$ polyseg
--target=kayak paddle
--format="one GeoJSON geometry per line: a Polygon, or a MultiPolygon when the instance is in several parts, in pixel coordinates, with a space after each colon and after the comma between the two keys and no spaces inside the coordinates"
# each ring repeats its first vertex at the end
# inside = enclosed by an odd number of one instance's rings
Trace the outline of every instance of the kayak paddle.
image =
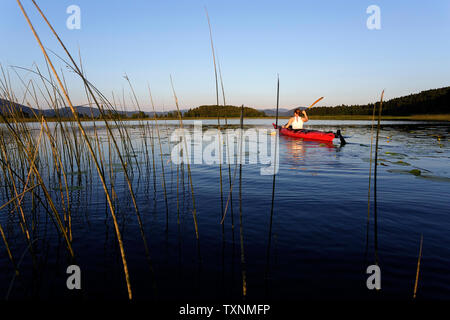
{"type": "Polygon", "coordinates": [[[311,108],[312,107],[317,103],[323,99],[325,97],[320,97],[320,98],[315,101],[315,102],[305,109],[305,110],[311,108]]]}

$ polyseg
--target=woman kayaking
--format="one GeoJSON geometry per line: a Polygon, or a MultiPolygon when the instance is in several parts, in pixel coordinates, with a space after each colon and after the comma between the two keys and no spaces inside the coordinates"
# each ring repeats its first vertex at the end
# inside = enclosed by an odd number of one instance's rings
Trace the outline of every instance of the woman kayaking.
{"type": "MultiPolygon", "coordinates": [[[[281,127],[274,123],[273,122],[273,127],[279,130],[279,134],[295,138],[300,138],[306,140],[312,140],[332,142],[334,138],[339,138],[342,146],[346,144],[346,142],[339,129],[336,133],[329,131],[328,132],[315,130],[303,130],[303,124],[309,120],[308,116],[305,110],[301,111],[298,107],[294,112],[294,117],[290,118],[288,123],[281,127]]],[[[306,109],[310,108],[323,99],[322,96],[306,109]]]]}
{"type": "Polygon", "coordinates": [[[290,117],[289,122],[282,128],[286,128],[296,130],[303,129],[303,123],[307,122],[309,119],[305,110],[303,111],[302,111],[298,108],[294,110],[294,117],[290,117]]]}

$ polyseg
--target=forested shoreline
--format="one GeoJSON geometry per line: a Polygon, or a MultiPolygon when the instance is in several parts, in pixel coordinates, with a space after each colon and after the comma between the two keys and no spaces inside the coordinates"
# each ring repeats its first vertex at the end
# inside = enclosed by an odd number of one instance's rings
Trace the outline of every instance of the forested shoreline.
{"type": "MultiPolygon", "coordinates": [[[[382,116],[405,117],[419,115],[446,115],[450,114],[450,87],[443,87],[445,88],[433,89],[424,91],[406,96],[391,99],[383,102],[382,116]]],[[[5,117],[10,118],[13,114],[17,117],[32,120],[43,115],[50,120],[54,118],[65,120],[73,119],[73,116],[69,108],[41,110],[36,109],[3,99],[0,99],[0,111],[5,117]]],[[[374,106],[378,107],[379,102],[361,105],[319,106],[308,109],[308,115],[318,117],[367,116],[372,115],[374,106]]],[[[149,119],[155,116],[154,112],[135,111],[125,112],[112,109],[105,110],[102,117],[98,109],[82,106],[75,107],[80,118],[85,120],[90,119],[98,119],[102,118],[111,119],[149,119]]],[[[229,105],[224,106],[210,105],[202,105],[181,112],[183,118],[195,118],[240,117],[241,107],[229,105]]],[[[254,108],[244,106],[244,117],[250,118],[273,117],[276,109],[259,110],[254,108]]],[[[156,118],[176,119],[178,116],[178,111],[156,112],[156,118]]],[[[279,114],[280,117],[292,116],[294,109],[286,111],[285,107],[279,114]]]]}
{"type": "MultiPolygon", "coordinates": [[[[391,99],[387,101],[383,102],[382,113],[384,115],[397,116],[406,116],[422,114],[450,114],[450,87],[445,87],[443,88],[435,89],[423,91],[419,93],[391,99]]],[[[309,115],[321,115],[325,116],[340,115],[371,115],[375,104],[378,108],[379,102],[365,105],[353,105],[349,106],[345,105],[330,107],[314,107],[308,110],[309,115]]]]}

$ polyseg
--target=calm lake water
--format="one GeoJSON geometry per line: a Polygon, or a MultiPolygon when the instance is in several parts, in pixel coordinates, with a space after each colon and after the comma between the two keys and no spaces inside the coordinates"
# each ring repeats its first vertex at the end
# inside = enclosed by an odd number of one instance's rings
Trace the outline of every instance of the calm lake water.
{"type": "MultiPolygon", "coordinates": [[[[167,216],[162,181],[162,168],[157,140],[155,135],[155,181],[152,164],[146,164],[142,130],[138,123],[127,122],[135,150],[131,155],[133,170],[131,177],[149,248],[149,260],[146,255],[133,204],[117,156],[108,160],[116,173],[114,185],[118,197],[116,203],[134,297],[138,299],[194,301],[242,299],[243,275],[246,280],[247,299],[293,300],[306,299],[412,299],[421,234],[423,246],[417,295],[418,299],[450,299],[450,128],[448,123],[400,121],[383,121],[380,132],[377,183],[377,255],[381,273],[381,290],[374,292],[366,288],[366,268],[375,263],[374,213],[372,194],[369,226],[367,222],[371,121],[308,121],[309,128],[334,131],[340,128],[348,143],[340,148],[337,139],[331,144],[279,137],[279,170],[275,178],[274,208],[271,216],[273,176],[259,174],[263,164],[243,164],[240,183],[239,166],[232,165],[222,164],[224,207],[229,193],[229,174],[234,182],[232,197],[223,225],[219,224],[222,216],[218,165],[190,164],[198,222],[199,240],[195,237],[192,196],[186,166],[178,166],[169,159],[172,145],[168,143],[167,134],[178,122],[160,121],[168,206],[167,216]]],[[[92,167],[86,167],[79,173],[69,173],[73,244],[76,260],[70,261],[64,242],[44,209],[27,202],[29,213],[38,216],[33,237],[35,256],[34,264],[17,221],[17,215],[8,214],[8,209],[2,209],[0,220],[19,266],[20,275],[14,279],[14,271],[2,241],[0,247],[0,296],[12,299],[34,298],[49,299],[128,299],[119,250],[111,217],[97,173],[92,167]],[[82,290],[75,292],[66,289],[66,267],[71,264],[78,264],[82,271],[82,290]]],[[[245,119],[245,128],[271,129],[272,119],[245,119]]],[[[44,179],[56,198],[59,193],[53,173],[44,179]]],[[[202,121],[204,127],[217,125],[217,120],[202,121]]],[[[1,185],[0,198],[3,204],[8,200],[1,185]]],[[[184,121],[186,129],[193,131],[192,121],[184,121]]],[[[228,122],[236,127],[239,121],[234,119],[228,122]]],[[[243,153],[248,159],[252,151],[243,153]]]]}

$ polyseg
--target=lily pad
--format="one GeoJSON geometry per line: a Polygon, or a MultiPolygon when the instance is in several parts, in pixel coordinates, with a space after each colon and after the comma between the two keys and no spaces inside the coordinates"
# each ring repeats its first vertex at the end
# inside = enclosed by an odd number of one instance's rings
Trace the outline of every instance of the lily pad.
{"type": "Polygon", "coordinates": [[[408,166],[412,165],[408,163],[400,160],[397,161],[392,163],[395,164],[403,166],[408,166]]]}
{"type": "Polygon", "coordinates": [[[396,169],[391,169],[386,171],[389,171],[387,172],[394,173],[407,174],[411,174],[416,176],[420,176],[421,174],[421,170],[417,169],[408,170],[396,169]]]}
{"type": "Polygon", "coordinates": [[[429,175],[421,175],[417,178],[425,179],[438,182],[450,182],[450,178],[449,177],[445,177],[429,175]]]}
{"type": "Polygon", "coordinates": [[[405,154],[392,152],[386,151],[385,154],[386,154],[393,157],[398,159],[402,159],[408,156],[405,154]]]}

